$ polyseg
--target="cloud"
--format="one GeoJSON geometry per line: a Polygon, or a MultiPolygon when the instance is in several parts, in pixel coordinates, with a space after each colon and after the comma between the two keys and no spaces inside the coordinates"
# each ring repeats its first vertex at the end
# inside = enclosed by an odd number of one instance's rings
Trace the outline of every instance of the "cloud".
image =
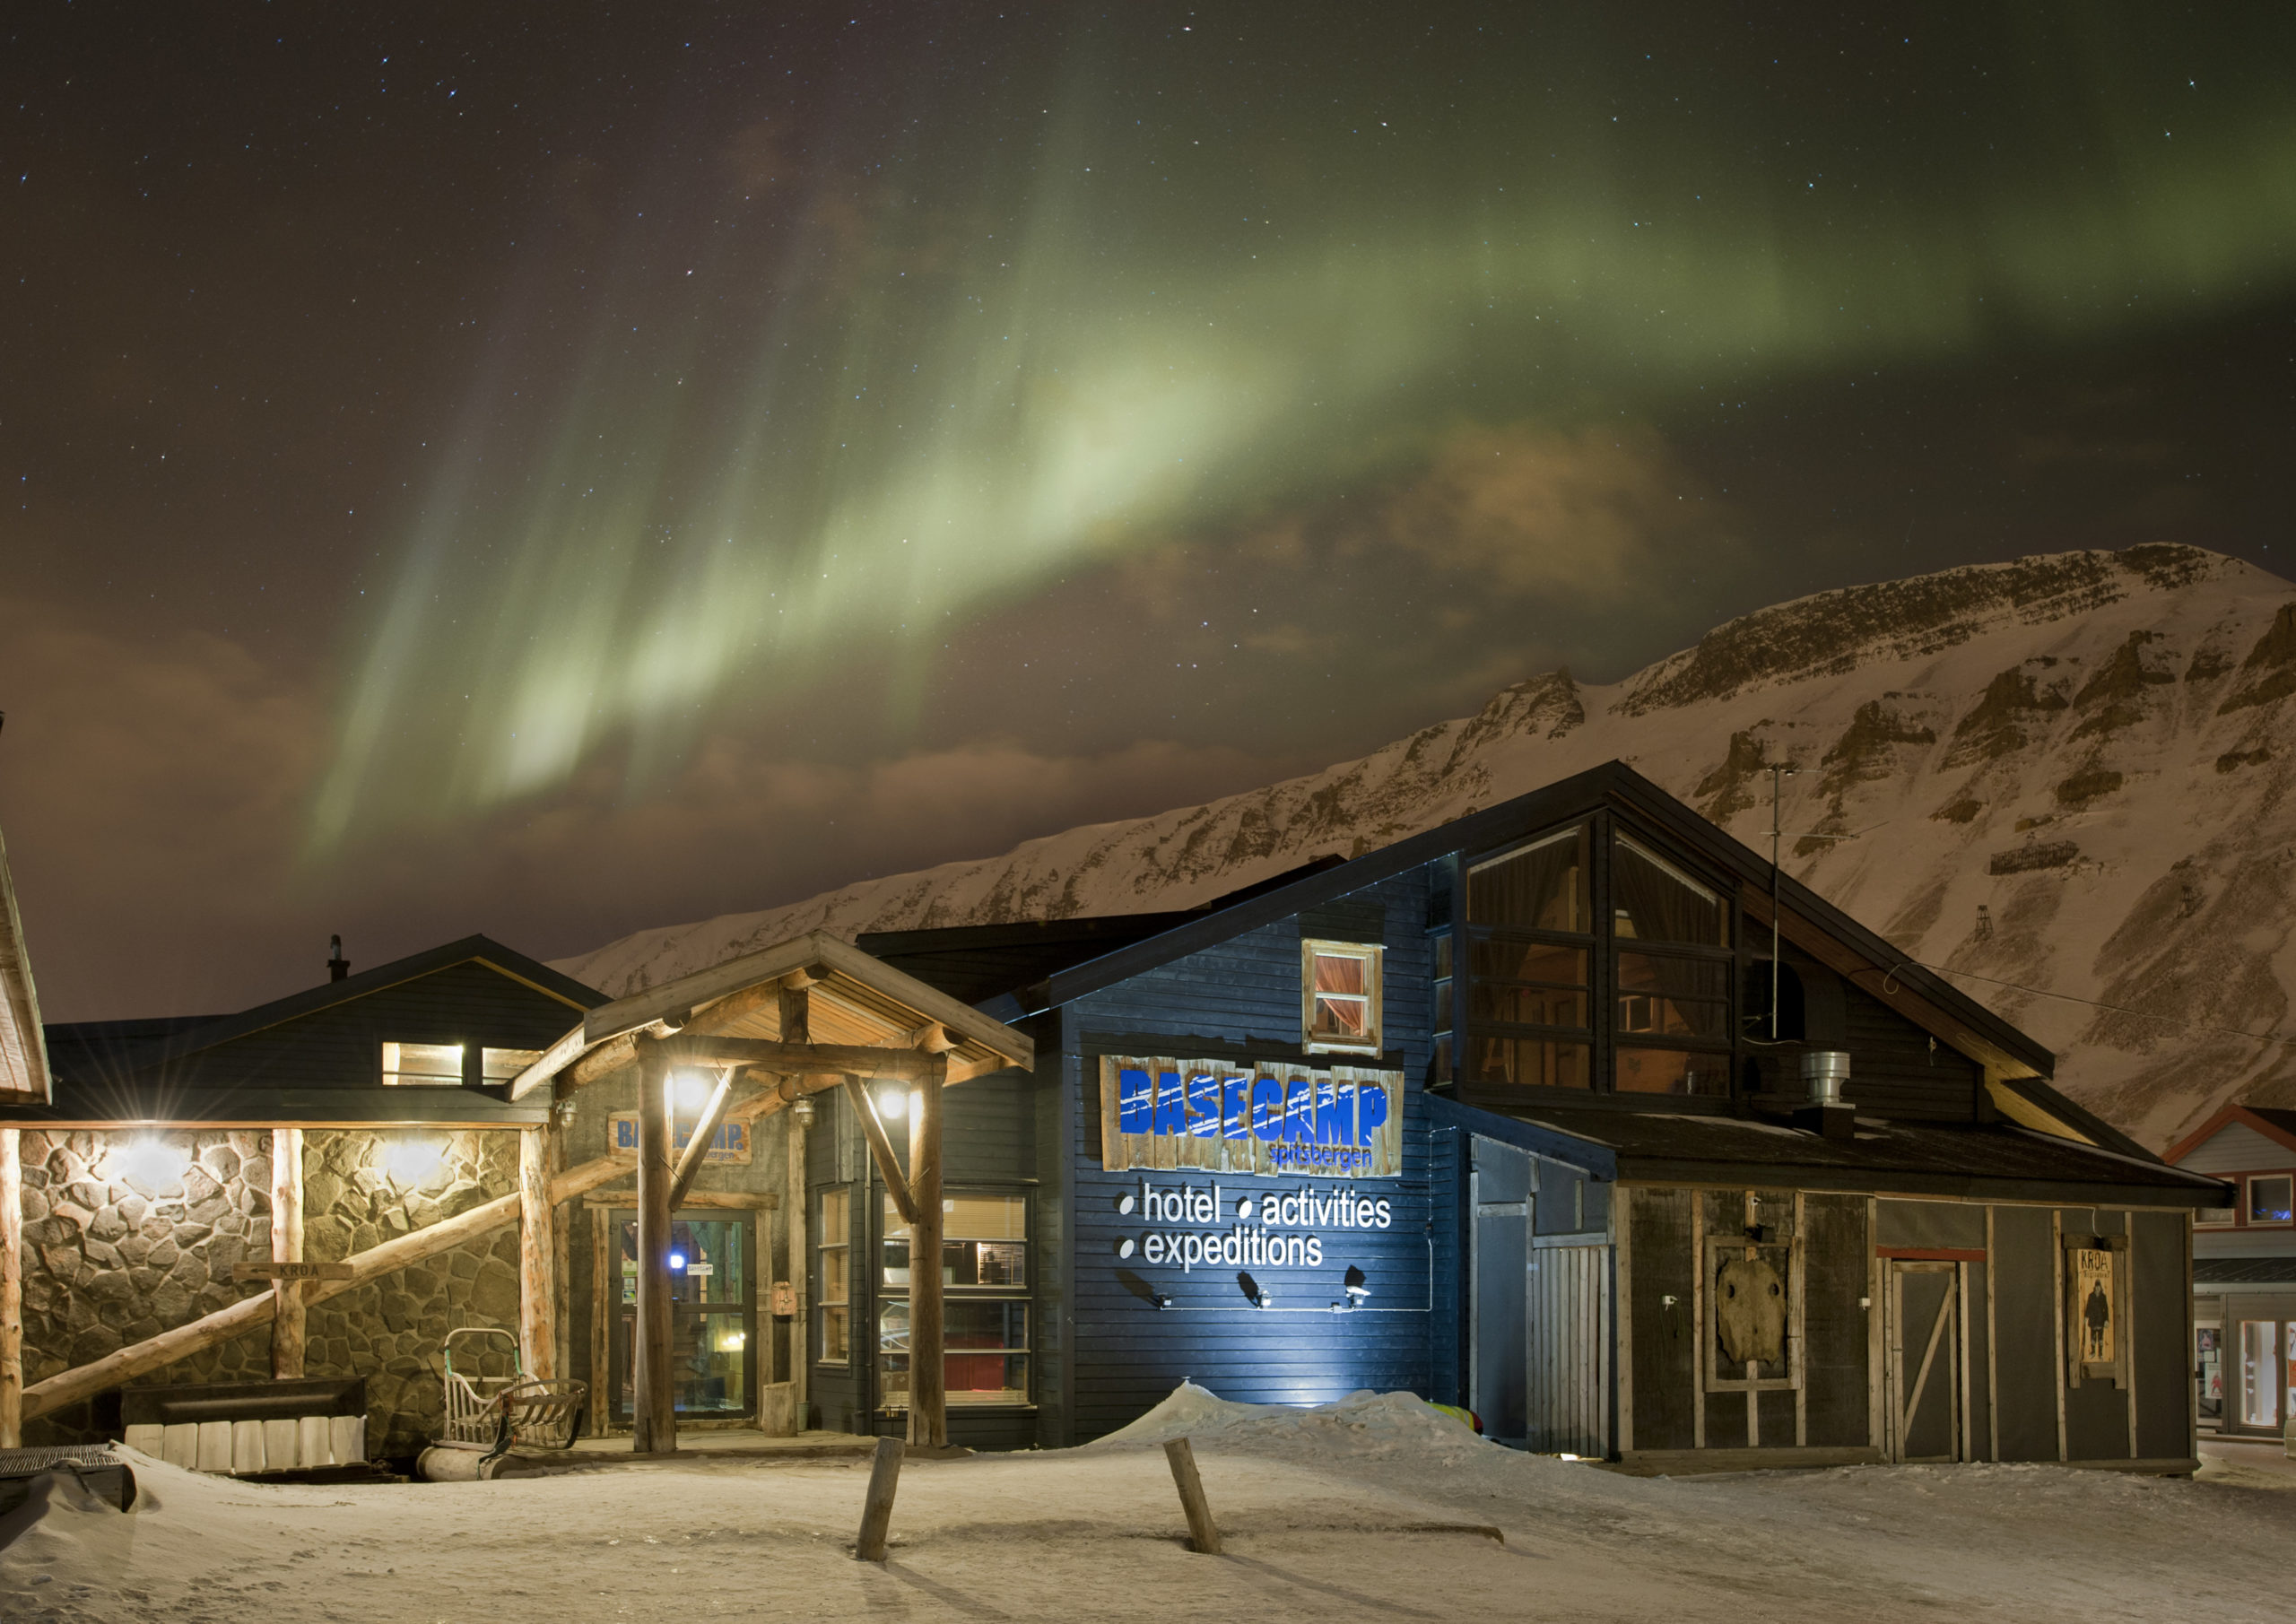
{"type": "Polygon", "coordinates": [[[1689,558],[1736,549],[1722,499],[1681,463],[1663,438],[1646,426],[1594,427],[1572,435],[1518,425],[1460,431],[1439,447],[1422,476],[1395,496],[1383,515],[1390,541],[1431,563],[1474,577],[1484,589],[1521,597],[1560,591],[1608,604],[1634,600],[1660,587],[1659,575],[1689,558]]]}

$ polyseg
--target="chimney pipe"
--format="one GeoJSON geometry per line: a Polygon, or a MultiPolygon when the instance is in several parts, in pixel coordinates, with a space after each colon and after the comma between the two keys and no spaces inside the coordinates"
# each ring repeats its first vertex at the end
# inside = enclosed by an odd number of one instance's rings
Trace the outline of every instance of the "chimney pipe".
{"type": "Polygon", "coordinates": [[[347,978],[352,968],[344,956],[340,934],[330,936],[330,948],[327,964],[330,982],[340,982],[347,978]]]}
{"type": "Polygon", "coordinates": [[[1801,1055],[1802,1074],[1807,1090],[1807,1105],[1822,1107],[1839,1107],[1845,1104],[1840,1090],[1850,1075],[1850,1056],[1848,1052],[1837,1050],[1810,1050],[1801,1055]]]}

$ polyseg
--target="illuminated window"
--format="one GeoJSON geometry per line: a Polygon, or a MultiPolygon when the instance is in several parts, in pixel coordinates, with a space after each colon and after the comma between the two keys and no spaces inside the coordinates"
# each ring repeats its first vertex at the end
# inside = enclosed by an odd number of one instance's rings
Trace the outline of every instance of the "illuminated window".
{"type": "Polygon", "coordinates": [[[840,1186],[820,1193],[817,1233],[819,1269],[816,1299],[820,1329],[818,1359],[822,1363],[846,1364],[850,1362],[849,1256],[850,1188],[840,1186]]]}
{"type": "Polygon", "coordinates": [[[1309,939],[1302,942],[1302,1010],[1305,1045],[1310,1052],[1339,1051],[1376,1054],[1380,1051],[1381,981],[1381,947],[1309,939]]]}
{"type": "Polygon", "coordinates": [[[2246,1222],[2249,1225],[2286,1225],[2296,1220],[2296,1177],[2283,1176],[2251,1177],[2247,1181],[2246,1222]]]}
{"type": "Polygon", "coordinates": [[[541,1057],[542,1050],[502,1048],[489,1046],[482,1049],[482,1079],[488,1084],[508,1084],[541,1057]]]}
{"type": "MultiPolygon", "coordinates": [[[[1020,1194],[957,1193],[943,1199],[944,1385],[948,1404],[1018,1404],[1029,1403],[1028,1197],[1020,1194]]],[[[911,1229],[888,1194],[883,1203],[878,1338],[882,1404],[889,1410],[906,1409],[909,1394],[911,1229]]]]}
{"type": "Polygon", "coordinates": [[[381,1081],[385,1086],[460,1087],[464,1082],[465,1045],[390,1041],[382,1042],[381,1081]]]}

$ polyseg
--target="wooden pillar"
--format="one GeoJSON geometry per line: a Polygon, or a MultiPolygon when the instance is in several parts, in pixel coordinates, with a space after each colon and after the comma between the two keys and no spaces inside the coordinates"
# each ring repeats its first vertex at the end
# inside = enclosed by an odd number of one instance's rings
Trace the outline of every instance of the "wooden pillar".
{"type": "Polygon", "coordinates": [[[930,1075],[911,1097],[909,1185],[917,1210],[911,1225],[910,1280],[910,1394],[908,1438],[911,1446],[938,1447],[947,1445],[942,1264],[943,1211],[942,1187],[942,1083],[930,1075]]]}
{"type": "Polygon", "coordinates": [[[673,1177],[668,1094],[671,1070],[656,1040],[639,1039],[637,1309],[633,1349],[633,1453],[665,1453],[677,1448],[672,1366],[672,1316],[668,1260],[671,1243],[670,1185],[673,1177]]]}
{"type": "Polygon", "coordinates": [[[23,1385],[22,1308],[23,1214],[20,1129],[0,1126],[0,1448],[21,1447],[23,1385]]]}
{"type": "MultiPolygon", "coordinates": [[[[806,1430],[810,1412],[808,1382],[811,1359],[810,1305],[810,1196],[806,1122],[814,1108],[810,1106],[784,1113],[787,1160],[786,1197],[787,1248],[787,1270],[795,1297],[787,1342],[792,1396],[798,1432],[806,1430]]],[[[782,979],[779,994],[779,1040],[787,1043],[811,1042],[809,989],[815,978],[801,970],[782,979]]]]}
{"type": "MultiPolygon", "coordinates": [[[[274,1126],[271,1133],[271,1253],[274,1263],[304,1262],[303,1129],[274,1126]]],[[[274,1281],[274,1310],[272,1333],[272,1374],[275,1380],[300,1379],[305,1375],[307,1342],[305,1289],[303,1282],[282,1279],[274,1281]]]]}
{"type": "Polygon", "coordinates": [[[557,1213],[549,1194],[557,1131],[554,1115],[542,1125],[519,1130],[520,1235],[519,1239],[519,1339],[522,1361],[526,1376],[554,1379],[558,1373],[557,1213]]]}

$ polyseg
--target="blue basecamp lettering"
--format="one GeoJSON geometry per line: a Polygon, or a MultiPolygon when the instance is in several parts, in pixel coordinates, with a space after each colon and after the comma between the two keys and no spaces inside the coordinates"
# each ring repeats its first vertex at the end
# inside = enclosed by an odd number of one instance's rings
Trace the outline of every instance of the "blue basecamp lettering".
{"type": "Polygon", "coordinates": [[[1142,1069],[1123,1069],[1118,1072],[1119,1132],[1128,1134],[1142,1134],[1151,1132],[1152,1092],[1149,1074],[1142,1069]]]}

